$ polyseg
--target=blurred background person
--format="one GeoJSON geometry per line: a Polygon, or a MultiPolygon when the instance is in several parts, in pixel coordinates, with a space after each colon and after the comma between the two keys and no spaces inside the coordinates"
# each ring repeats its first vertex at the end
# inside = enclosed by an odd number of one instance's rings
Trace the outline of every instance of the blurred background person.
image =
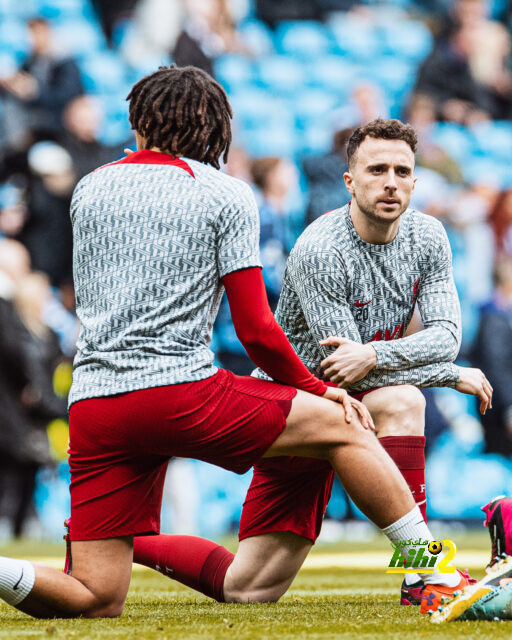
{"type": "Polygon", "coordinates": [[[47,423],[53,418],[66,416],[66,402],[54,395],[52,379],[54,370],[61,356],[56,336],[48,329],[42,318],[44,307],[50,296],[49,282],[44,275],[31,272],[29,255],[25,248],[17,241],[2,239],[0,243],[0,421],[0,535],[17,537],[21,535],[28,519],[35,516],[33,500],[37,472],[40,467],[52,463],[46,430],[47,423]]]}
{"type": "Polygon", "coordinates": [[[489,217],[489,221],[493,230],[496,250],[499,252],[505,252],[512,257],[512,188],[501,191],[497,196],[489,217]]]}
{"type": "Polygon", "coordinates": [[[47,274],[52,284],[56,286],[71,277],[72,267],[72,235],[69,211],[72,192],[76,183],[76,178],[71,157],[67,151],[53,142],[38,142],[30,148],[28,155],[28,164],[30,175],[27,198],[27,220],[16,237],[28,249],[33,269],[47,274]]]}
{"type": "Polygon", "coordinates": [[[215,76],[214,63],[215,59],[224,53],[236,53],[249,54],[249,49],[237,32],[233,18],[227,0],[184,0],[185,11],[183,28],[176,41],[172,54],[174,60],[178,66],[192,65],[202,69],[211,75],[215,76]]]}
{"type": "Polygon", "coordinates": [[[124,147],[129,145],[130,140],[123,141],[119,144],[109,145],[101,141],[100,134],[105,117],[104,109],[97,97],[85,94],[76,97],[69,102],[64,109],[62,119],[64,129],[62,133],[57,139],[58,143],[70,154],[73,167],[75,182],[98,167],[113,161],[122,156],[124,147]]]}
{"type": "Polygon", "coordinates": [[[13,526],[14,537],[18,537],[22,534],[25,523],[29,517],[36,518],[33,502],[37,471],[43,466],[49,466],[53,464],[47,433],[49,421],[67,416],[67,404],[65,400],[56,396],[53,385],[53,374],[62,357],[57,336],[44,322],[44,311],[51,297],[51,292],[48,278],[44,274],[33,272],[24,276],[18,283],[14,299],[14,303],[24,329],[21,335],[21,342],[28,368],[29,385],[24,390],[22,398],[28,430],[24,439],[20,441],[20,448],[25,460],[16,466],[16,472],[10,476],[11,489],[19,498],[13,526]]]}
{"type": "Polygon", "coordinates": [[[295,167],[285,159],[277,157],[256,158],[252,163],[251,170],[253,183],[259,190],[260,199],[259,203],[260,225],[260,256],[263,266],[263,274],[270,305],[273,310],[277,306],[289,250],[289,233],[287,216],[290,193],[296,185],[297,179],[295,167]]]}
{"type": "Polygon", "coordinates": [[[69,56],[61,55],[56,49],[49,24],[44,18],[38,17],[28,21],[31,49],[29,56],[14,75],[1,79],[0,84],[4,99],[5,134],[10,145],[17,148],[25,146],[36,137],[61,130],[61,115],[66,104],[74,97],[82,93],[83,89],[80,73],[75,61],[69,56]]]}
{"type": "Polygon", "coordinates": [[[342,206],[350,200],[350,196],[344,185],[342,177],[344,172],[348,170],[346,146],[353,129],[349,128],[334,132],[332,150],[320,156],[307,156],[302,159],[302,168],[307,179],[309,188],[308,199],[305,217],[305,224],[308,225],[321,215],[327,212],[342,206]]]}
{"type": "Polygon", "coordinates": [[[488,303],[482,306],[478,331],[474,347],[473,360],[476,366],[482,365],[494,390],[493,399],[493,408],[482,418],[485,440],[485,451],[489,453],[498,453],[505,456],[512,456],[512,256],[503,254],[496,260],[494,275],[495,288],[493,297],[488,303]]]}

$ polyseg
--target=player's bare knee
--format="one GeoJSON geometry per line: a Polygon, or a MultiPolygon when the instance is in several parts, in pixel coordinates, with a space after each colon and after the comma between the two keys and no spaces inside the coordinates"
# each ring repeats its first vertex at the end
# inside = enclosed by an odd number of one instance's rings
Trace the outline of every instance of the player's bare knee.
{"type": "Polygon", "coordinates": [[[385,429],[385,435],[398,435],[421,436],[424,432],[424,415],[426,403],[424,396],[417,388],[410,385],[403,385],[399,386],[386,388],[386,398],[381,407],[376,411],[372,412],[379,433],[380,428],[385,429]]]}
{"type": "Polygon", "coordinates": [[[97,602],[87,611],[83,613],[83,617],[90,618],[115,618],[120,617],[124,609],[124,600],[120,601],[115,599],[111,601],[104,601],[97,602]]]}

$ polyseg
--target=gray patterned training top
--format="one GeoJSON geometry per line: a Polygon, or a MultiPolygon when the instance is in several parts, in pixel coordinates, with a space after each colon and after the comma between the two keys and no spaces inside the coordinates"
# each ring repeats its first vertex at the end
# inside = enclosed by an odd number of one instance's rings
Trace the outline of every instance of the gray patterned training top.
{"type": "Polygon", "coordinates": [[[329,336],[342,336],[357,342],[367,343],[371,341],[377,352],[377,366],[364,379],[349,387],[353,392],[390,385],[409,384],[420,386],[455,386],[460,378],[457,369],[452,363],[458,353],[461,336],[460,306],[452,275],[451,251],[445,230],[438,220],[411,209],[406,210],[402,216],[397,234],[392,242],[380,245],[367,243],[355,231],[347,205],[320,217],[307,228],[299,238],[289,257],[276,317],[301,360],[313,372],[321,376],[320,362],[335,349],[320,346],[318,341],[329,336]],[[426,330],[401,338],[412,317],[416,303],[426,330]]]}
{"type": "Polygon", "coordinates": [[[213,325],[223,291],[221,277],[233,271],[259,265],[259,216],[254,197],[249,185],[196,161],[174,158],[152,151],[139,151],[116,163],[105,166],[83,178],[75,189],[71,207],[74,243],[74,280],[80,329],[69,404],[87,398],[112,395],[140,389],[204,379],[216,373],[210,345],[213,325]]]}

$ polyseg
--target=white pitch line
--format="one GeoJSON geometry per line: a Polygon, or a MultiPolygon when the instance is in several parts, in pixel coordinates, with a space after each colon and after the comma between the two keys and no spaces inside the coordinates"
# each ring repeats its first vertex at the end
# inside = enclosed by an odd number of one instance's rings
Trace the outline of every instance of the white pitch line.
{"type": "MultiPolygon", "coordinates": [[[[312,553],[307,557],[302,570],[331,568],[350,569],[381,570],[385,572],[393,553],[382,551],[362,551],[360,552],[312,553]]],[[[482,550],[458,551],[453,562],[455,566],[462,569],[469,568],[484,568],[490,560],[490,553],[482,550]]],[[[35,557],[29,559],[57,568],[62,568],[64,564],[64,558],[48,557],[35,557]]],[[[150,571],[146,568],[134,563],[133,571],[150,571]]]]}
{"type": "MultiPolygon", "coordinates": [[[[384,572],[388,565],[392,555],[390,552],[380,551],[364,551],[359,553],[355,552],[327,553],[312,553],[306,560],[302,568],[304,569],[340,568],[363,569],[382,569],[384,572]]],[[[458,551],[452,563],[459,568],[484,568],[490,560],[490,552],[478,550],[467,550],[465,551],[458,551]]]]}

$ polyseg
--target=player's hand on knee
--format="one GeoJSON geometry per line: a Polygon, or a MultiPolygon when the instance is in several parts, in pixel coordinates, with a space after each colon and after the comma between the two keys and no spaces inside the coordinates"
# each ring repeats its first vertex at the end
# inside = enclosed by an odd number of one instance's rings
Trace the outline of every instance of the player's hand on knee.
{"type": "Polygon", "coordinates": [[[371,416],[367,408],[360,402],[349,396],[349,394],[343,389],[335,387],[328,387],[323,397],[332,401],[342,404],[345,411],[345,418],[347,423],[351,422],[355,412],[360,419],[362,425],[365,429],[376,430],[371,416]]]}
{"type": "Polygon", "coordinates": [[[460,378],[456,388],[458,392],[477,396],[480,400],[480,412],[483,416],[488,408],[492,408],[492,397],[493,389],[483,372],[479,368],[459,367],[460,378]]]}

